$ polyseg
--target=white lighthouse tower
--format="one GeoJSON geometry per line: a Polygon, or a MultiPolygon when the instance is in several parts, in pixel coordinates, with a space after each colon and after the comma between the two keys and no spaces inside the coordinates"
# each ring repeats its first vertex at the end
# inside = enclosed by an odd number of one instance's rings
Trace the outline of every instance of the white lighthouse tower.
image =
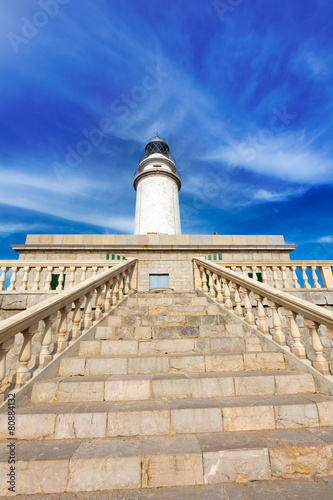
{"type": "Polygon", "coordinates": [[[170,149],[166,141],[157,135],[148,142],[145,148],[145,153],[140,160],[139,167],[134,176],[134,188],[136,191],[136,202],[134,234],[143,234],[154,233],[174,235],[181,234],[180,214],[178,193],[181,188],[181,182],[180,175],[176,167],[176,161],[170,153],[170,149]]]}

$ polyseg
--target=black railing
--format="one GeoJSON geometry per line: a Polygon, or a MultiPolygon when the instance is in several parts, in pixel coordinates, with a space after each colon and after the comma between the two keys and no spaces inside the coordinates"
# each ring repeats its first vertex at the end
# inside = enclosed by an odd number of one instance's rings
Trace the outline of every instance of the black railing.
{"type": "MultiPolygon", "coordinates": [[[[169,171],[172,172],[174,174],[181,180],[181,175],[179,171],[175,168],[176,169],[169,171]]],[[[134,175],[134,179],[141,173],[143,172],[143,169],[140,170],[140,166],[136,171],[134,175]]],[[[152,171],[154,168],[153,166],[152,171]]]]}
{"type": "MultiPolygon", "coordinates": [[[[168,158],[176,165],[176,161],[174,157],[170,153],[167,155],[164,154],[162,155],[168,158]]],[[[141,157],[139,161],[140,164],[142,161],[152,155],[147,155],[145,152],[141,157]]],[[[162,154],[161,152],[160,154],[162,154]]]]}

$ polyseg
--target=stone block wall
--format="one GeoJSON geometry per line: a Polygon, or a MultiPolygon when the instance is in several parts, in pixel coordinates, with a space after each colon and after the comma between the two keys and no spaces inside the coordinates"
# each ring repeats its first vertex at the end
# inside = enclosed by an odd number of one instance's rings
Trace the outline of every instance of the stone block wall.
{"type": "Polygon", "coordinates": [[[151,259],[149,255],[141,255],[138,267],[138,291],[145,291],[149,290],[149,274],[169,274],[169,287],[177,291],[186,291],[194,289],[194,284],[193,269],[192,256],[188,254],[184,255],[180,254],[169,255],[169,254],[158,253],[154,255],[154,259],[151,259]]]}
{"type": "Polygon", "coordinates": [[[50,293],[42,292],[31,293],[17,292],[0,292],[0,321],[9,318],[15,314],[23,311],[30,307],[31,307],[42,301],[54,296],[58,292],[52,291],[50,293]]]}

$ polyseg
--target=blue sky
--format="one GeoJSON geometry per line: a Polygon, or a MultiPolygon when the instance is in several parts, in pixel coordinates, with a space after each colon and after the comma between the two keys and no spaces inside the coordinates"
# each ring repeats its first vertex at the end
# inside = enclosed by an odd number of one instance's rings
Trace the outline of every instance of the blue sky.
{"type": "Polygon", "coordinates": [[[332,201],[333,197],[332,87],[333,73],[333,5],[331,0],[269,0],[194,0],[187,2],[180,0],[0,0],[0,192],[0,258],[16,258],[9,243],[24,243],[26,233],[133,233],[135,192],[132,186],[133,176],[146,142],[157,130],[168,142],[182,175],[183,185],[180,194],[182,233],[191,234],[283,234],[287,242],[299,245],[292,258],[333,259],[332,201]]]}

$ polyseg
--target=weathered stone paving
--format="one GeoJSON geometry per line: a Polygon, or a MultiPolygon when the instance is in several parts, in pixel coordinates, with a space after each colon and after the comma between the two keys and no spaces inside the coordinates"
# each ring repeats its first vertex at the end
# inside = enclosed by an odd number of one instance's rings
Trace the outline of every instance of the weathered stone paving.
{"type": "MultiPolygon", "coordinates": [[[[279,498],[326,499],[333,498],[333,397],[317,393],[312,374],[294,370],[286,360],[283,350],[256,333],[254,329],[210,299],[195,293],[165,293],[141,293],[132,295],[111,312],[96,329],[94,338],[82,339],[77,356],[62,358],[57,377],[34,383],[30,404],[17,409],[17,492],[29,498],[110,499],[243,499],[279,498]]],[[[0,413],[0,495],[7,495],[7,414],[0,413]]]]}

